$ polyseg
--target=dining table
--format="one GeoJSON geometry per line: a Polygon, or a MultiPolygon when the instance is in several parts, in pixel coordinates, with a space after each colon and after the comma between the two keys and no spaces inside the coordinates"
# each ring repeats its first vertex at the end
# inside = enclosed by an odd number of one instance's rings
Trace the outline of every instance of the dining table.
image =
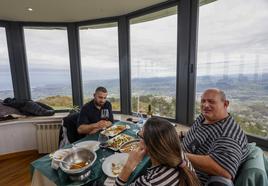
{"type": "MultiPolygon", "coordinates": [[[[63,172],[60,168],[56,169],[51,167],[52,159],[50,153],[32,162],[30,166],[32,177],[32,186],[52,186],[56,185],[65,186],[91,185],[105,185],[105,182],[108,177],[103,171],[102,168],[103,158],[106,158],[116,153],[121,153],[107,148],[104,152],[101,148],[96,151],[97,159],[91,167],[91,173],[87,178],[82,181],[72,181],[67,174],[63,172]]],[[[127,182],[130,183],[136,179],[139,175],[143,174],[146,170],[151,164],[149,157],[145,156],[141,162],[140,162],[132,173],[127,182]]],[[[139,127],[133,123],[122,121],[117,121],[112,125],[129,125],[128,129],[123,131],[122,133],[129,135],[135,138],[137,138],[136,132],[138,131],[139,127]]],[[[80,142],[87,141],[98,141],[99,132],[95,134],[90,134],[78,141],[73,144],[68,144],[63,148],[74,148],[71,146],[80,142]]]]}

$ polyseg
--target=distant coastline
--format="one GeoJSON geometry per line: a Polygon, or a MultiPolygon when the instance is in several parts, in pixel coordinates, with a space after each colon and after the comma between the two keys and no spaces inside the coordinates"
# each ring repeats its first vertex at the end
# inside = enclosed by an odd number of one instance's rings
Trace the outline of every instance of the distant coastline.
{"type": "MultiPolygon", "coordinates": [[[[250,74],[222,76],[198,76],[196,80],[196,93],[199,94],[204,90],[210,87],[217,87],[222,89],[226,91],[228,95],[238,99],[246,99],[243,97],[250,97],[263,96],[268,96],[268,73],[265,74],[250,74]],[[238,89],[240,94],[236,95],[238,89]]],[[[176,77],[153,77],[151,78],[136,78],[131,81],[132,94],[137,95],[145,95],[147,94],[156,95],[175,96],[176,92],[176,77]]],[[[71,84],[63,83],[48,84],[44,85],[38,84],[33,85],[34,88],[31,88],[32,99],[39,99],[45,97],[49,95],[60,95],[71,96],[71,84]]],[[[84,94],[88,95],[92,95],[94,90],[98,86],[105,86],[109,90],[109,94],[119,98],[119,79],[111,79],[109,80],[97,80],[85,81],[83,84],[84,94]]],[[[0,98],[4,98],[7,96],[13,94],[9,84],[8,86],[2,83],[0,93],[0,98]],[[8,89],[2,90],[6,87],[9,87],[8,89]]],[[[48,82],[52,82],[48,78],[48,82]]]]}

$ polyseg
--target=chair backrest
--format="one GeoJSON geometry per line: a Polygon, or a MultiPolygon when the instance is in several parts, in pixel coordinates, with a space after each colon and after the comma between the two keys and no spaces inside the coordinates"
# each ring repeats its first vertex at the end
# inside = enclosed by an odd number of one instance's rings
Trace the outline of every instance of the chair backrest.
{"type": "Polygon", "coordinates": [[[79,135],[77,131],[77,126],[78,118],[80,113],[78,112],[74,112],[76,113],[72,113],[67,116],[63,118],[63,125],[67,130],[67,136],[70,143],[72,143],[82,138],[83,137],[79,135]]]}
{"type": "Polygon", "coordinates": [[[255,143],[251,143],[250,145],[249,143],[249,154],[246,160],[241,166],[238,171],[235,181],[235,186],[268,186],[268,180],[267,175],[266,168],[268,161],[266,161],[265,156],[262,150],[258,147],[257,147],[255,143]]]}

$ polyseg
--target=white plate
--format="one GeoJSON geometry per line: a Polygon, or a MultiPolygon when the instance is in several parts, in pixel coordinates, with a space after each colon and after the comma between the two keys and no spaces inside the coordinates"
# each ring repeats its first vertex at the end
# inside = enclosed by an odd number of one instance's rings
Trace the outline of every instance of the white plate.
{"type": "Polygon", "coordinates": [[[117,164],[121,164],[122,166],[125,165],[126,162],[128,158],[128,153],[117,153],[115,154],[114,154],[106,158],[102,165],[102,169],[105,174],[110,177],[114,177],[114,178],[118,176],[119,175],[115,175],[112,171],[112,163],[117,164]]]}
{"type": "Polygon", "coordinates": [[[75,147],[80,147],[88,149],[92,151],[96,151],[100,148],[99,147],[100,142],[96,141],[85,141],[75,144],[75,147]]]}

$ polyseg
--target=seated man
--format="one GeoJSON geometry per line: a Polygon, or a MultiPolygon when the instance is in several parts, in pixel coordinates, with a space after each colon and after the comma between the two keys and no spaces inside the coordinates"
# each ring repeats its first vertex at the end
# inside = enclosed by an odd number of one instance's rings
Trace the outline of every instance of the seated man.
{"type": "Polygon", "coordinates": [[[81,110],[78,120],[78,123],[77,130],[79,134],[92,134],[96,133],[102,129],[111,126],[113,121],[112,107],[110,102],[106,100],[108,93],[105,87],[98,87],[95,91],[94,95],[94,99],[84,105],[81,110]],[[101,118],[101,113],[102,109],[107,109],[109,113],[109,118],[101,118]]]}
{"type": "Polygon", "coordinates": [[[234,119],[227,111],[229,103],[223,91],[216,89],[208,89],[203,94],[201,98],[201,114],[195,121],[193,125],[186,135],[183,140],[183,147],[187,156],[196,170],[198,177],[203,184],[209,185],[215,185],[219,186],[224,185],[233,185],[233,181],[239,167],[245,160],[248,154],[248,144],[246,135],[240,127],[234,120],[234,119]]]}

